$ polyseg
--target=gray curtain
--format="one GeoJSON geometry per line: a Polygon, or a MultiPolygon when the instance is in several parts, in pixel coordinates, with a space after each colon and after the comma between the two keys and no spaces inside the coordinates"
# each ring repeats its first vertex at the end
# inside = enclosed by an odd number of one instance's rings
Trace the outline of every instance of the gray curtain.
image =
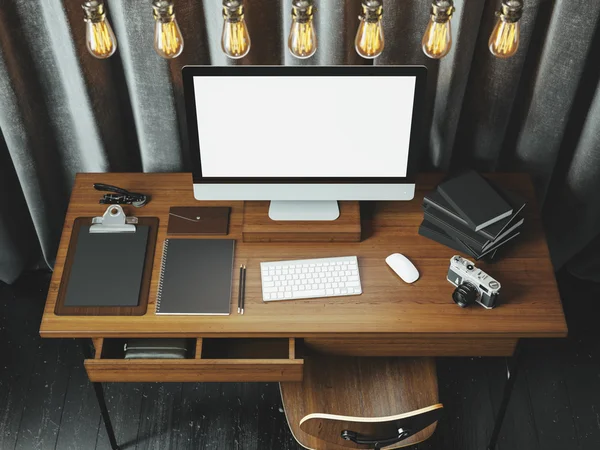
{"type": "MultiPolygon", "coordinates": [[[[43,258],[51,268],[56,252],[74,176],[76,172],[137,171],[153,172],[189,170],[181,74],[183,64],[234,64],[220,52],[220,0],[176,0],[177,17],[186,41],[182,56],[167,62],[153,52],[153,20],[149,0],[106,0],[109,17],[118,39],[118,50],[112,58],[100,62],[87,53],[80,0],[0,0],[0,216],[0,279],[11,283],[23,269],[43,258]]],[[[597,55],[600,49],[599,31],[600,2],[585,0],[555,1],[525,0],[520,50],[511,60],[493,59],[486,47],[495,18],[496,0],[455,0],[456,12],[452,21],[454,42],[452,52],[440,62],[427,59],[419,47],[429,13],[428,0],[383,1],[386,50],[373,64],[423,64],[429,68],[429,89],[422,170],[445,170],[469,166],[484,171],[525,171],[532,174],[543,211],[555,268],[567,265],[583,274],[600,274],[598,241],[591,245],[600,229],[600,94],[597,55]]],[[[353,46],[360,0],[317,0],[316,23],[319,41],[317,55],[306,61],[295,60],[286,50],[291,0],[246,0],[246,16],[252,40],[251,54],[236,64],[310,64],[329,65],[373,63],[356,56],[353,46]]],[[[357,115],[361,115],[361,97],[357,97],[357,115]]],[[[251,114],[252,105],[244,105],[251,114]]]]}

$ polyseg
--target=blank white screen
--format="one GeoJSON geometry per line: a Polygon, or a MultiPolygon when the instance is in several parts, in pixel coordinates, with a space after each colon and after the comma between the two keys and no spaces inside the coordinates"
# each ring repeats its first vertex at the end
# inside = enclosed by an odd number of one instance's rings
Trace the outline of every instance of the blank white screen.
{"type": "Polygon", "coordinates": [[[406,177],[416,77],[368,76],[280,76],[220,77],[195,77],[194,81],[202,172],[202,177],[406,177]]]}

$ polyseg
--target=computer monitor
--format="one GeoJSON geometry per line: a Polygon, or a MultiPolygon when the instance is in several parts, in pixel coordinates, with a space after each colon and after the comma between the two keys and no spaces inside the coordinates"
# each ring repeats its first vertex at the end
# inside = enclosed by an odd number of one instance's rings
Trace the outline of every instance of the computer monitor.
{"type": "Polygon", "coordinates": [[[185,66],[183,71],[190,149],[193,167],[194,195],[197,200],[271,200],[269,215],[273,220],[335,220],[339,214],[337,200],[411,200],[415,189],[413,178],[419,143],[421,109],[424,103],[426,68],[419,66],[336,66],[332,67],[284,66],[234,66],[226,67],[204,66],[185,66]]]}

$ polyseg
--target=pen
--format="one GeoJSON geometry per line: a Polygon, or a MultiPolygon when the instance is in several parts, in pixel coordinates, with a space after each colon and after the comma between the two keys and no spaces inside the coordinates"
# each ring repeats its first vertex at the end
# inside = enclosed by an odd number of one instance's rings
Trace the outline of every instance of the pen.
{"type": "Polygon", "coordinates": [[[240,265],[239,278],[239,283],[238,302],[238,307],[237,309],[238,315],[241,311],[242,302],[241,304],[242,295],[242,279],[243,269],[243,265],[240,265]]]}
{"type": "Polygon", "coordinates": [[[244,313],[245,299],[245,295],[246,275],[246,266],[243,266],[243,270],[242,281],[241,290],[242,294],[241,299],[241,312],[242,316],[244,313]]]}

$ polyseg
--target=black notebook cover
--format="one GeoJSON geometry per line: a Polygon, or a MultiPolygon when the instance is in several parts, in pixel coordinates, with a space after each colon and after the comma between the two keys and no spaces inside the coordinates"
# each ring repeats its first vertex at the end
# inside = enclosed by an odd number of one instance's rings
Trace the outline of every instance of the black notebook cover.
{"type": "Polygon", "coordinates": [[[453,237],[458,237],[466,243],[477,252],[481,252],[489,241],[488,239],[471,229],[466,225],[455,220],[436,209],[426,204],[423,204],[424,211],[424,215],[427,220],[443,230],[447,234],[453,237]]]}
{"type": "Polygon", "coordinates": [[[235,241],[230,239],[165,239],[160,279],[156,305],[156,314],[189,315],[229,315],[230,311],[234,251],[235,241]]]}
{"type": "MultiPolygon", "coordinates": [[[[478,260],[485,257],[492,252],[496,252],[499,248],[503,246],[510,241],[517,237],[520,233],[520,229],[516,229],[506,234],[502,239],[489,244],[484,250],[479,253],[475,252],[472,248],[470,253],[478,260]]],[[[458,238],[454,237],[453,239],[460,242],[467,247],[470,248],[467,244],[463,242],[458,238]]]]}
{"type": "MultiPolygon", "coordinates": [[[[489,226],[478,231],[477,232],[489,240],[494,240],[500,236],[511,224],[516,223],[515,219],[526,205],[526,201],[519,195],[498,185],[490,180],[490,183],[497,191],[511,206],[513,210],[513,214],[489,226]]],[[[467,221],[460,216],[438,191],[434,191],[427,194],[424,198],[424,202],[451,217],[458,222],[468,225],[467,221]]]]}
{"type": "Polygon", "coordinates": [[[458,176],[445,181],[436,188],[446,200],[467,222],[472,229],[478,231],[512,214],[513,209],[488,182],[488,181],[476,172],[472,170],[458,176]]]}
{"type": "Polygon", "coordinates": [[[472,250],[459,240],[455,240],[434,224],[425,219],[424,219],[419,228],[418,233],[423,236],[455,250],[469,255],[474,257],[477,255],[472,250]]]}
{"type": "Polygon", "coordinates": [[[149,235],[149,226],[138,225],[135,233],[90,233],[89,225],[81,227],[76,245],[75,252],[65,296],[64,306],[106,307],[117,306],[130,307],[138,305],[146,254],[146,248],[149,235]]]}

